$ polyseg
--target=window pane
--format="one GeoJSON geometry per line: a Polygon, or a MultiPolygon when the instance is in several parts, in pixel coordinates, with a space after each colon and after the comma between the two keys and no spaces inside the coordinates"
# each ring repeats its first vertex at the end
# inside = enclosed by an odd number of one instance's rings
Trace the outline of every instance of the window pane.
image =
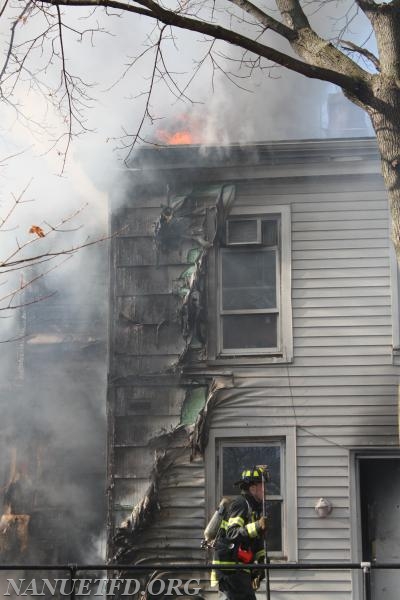
{"type": "Polygon", "coordinates": [[[278,244],[278,225],[277,221],[270,220],[266,220],[262,222],[262,241],[263,245],[268,246],[274,246],[278,244]]]}
{"type": "Polygon", "coordinates": [[[223,345],[223,349],[244,349],[273,348],[277,348],[277,314],[256,314],[254,315],[226,315],[222,317],[223,345]]]}
{"type": "Polygon", "coordinates": [[[278,500],[269,500],[266,504],[266,510],[268,519],[267,542],[267,547],[268,551],[282,551],[282,501],[278,500]]]}
{"type": "Polygon", "coordinates": [[[244,251],[230,249],[222,251],[222,305],[224,310],[276,308],[276,255],[274,250],[264,251],[260,250],[244,251]]]}
{"type": "Polygon", "coordinates": [[[242,472],[245,468],[251,467],[257,465],[267,465],[269,470],[271,480],[267,485],[267,495],[280,495],[281,491],[281,450],[280,445],[266,446],[231,446],[223,445],[222,450],[222,495],[238,495],[240,489],[233,484],[239,480],[242,472]]]}
{"type": "Polygon", "coordinates": [[[228,242],[233,243],[242,244],[259,242],[261,240],[257,240],[257,230],[258,226],[257,219],[248,219],[246,220],[231,220],[227,222],[228,234],[228,242]]]}

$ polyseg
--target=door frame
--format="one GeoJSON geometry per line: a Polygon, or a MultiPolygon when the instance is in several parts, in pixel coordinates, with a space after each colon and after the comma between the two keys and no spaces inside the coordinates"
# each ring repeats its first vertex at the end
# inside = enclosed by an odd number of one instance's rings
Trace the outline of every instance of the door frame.
{"type": "MultiPolygon", "coordinates": [[[[384,447],[375,447],[371,448],[366,448],[352,449],[350,452],[350,505],[351,557],[352,562],[362,562],[362,538],[361,515],[360,480],[360,460],[371,459],[379,460],[391,458],[400,460],[400,449],[384,447]]],[[[362,584],[362,571],[353,569],[352,572],[352,578],[353,600],[364,600],[362,584]]]]}

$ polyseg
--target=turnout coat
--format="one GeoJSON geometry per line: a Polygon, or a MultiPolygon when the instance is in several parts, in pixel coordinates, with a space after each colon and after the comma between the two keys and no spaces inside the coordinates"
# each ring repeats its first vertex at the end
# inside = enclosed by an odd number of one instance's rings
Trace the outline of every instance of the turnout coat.
{"type": "Polygon", "coordinates": [[[218,569],[219,565],[234,565],[246,563],[265,562],[265,552],[262,533],[257,522],[262,515],[262,504],[249,494],[243,494],[234,499],[228,508],[226,516],[222,523],[215,543],[213,563],[215,567],[211,577],[211,585],[216,585],[217,581],[235,571],[218,569]]]}

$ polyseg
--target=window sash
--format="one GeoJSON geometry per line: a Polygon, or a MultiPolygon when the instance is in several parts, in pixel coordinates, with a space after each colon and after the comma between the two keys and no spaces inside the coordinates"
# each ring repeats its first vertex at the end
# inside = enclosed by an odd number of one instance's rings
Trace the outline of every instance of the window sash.
{"type": "MultiPolygon", "coordinates": [[[[219,354],[224,355],[238,355],[275,354],[282,351],[281,310],[281,254],[279,246],[260,246],[256,247],[243,245],[234,247],[220,248],[218,252],[218,309],[219,313],[217,326],[219,354]],[[222,258],[224,253],[246,253],[253,254],[256,252],[271,252],[275,251],[275,275],[276,307],[272,308],[252,309],[223,309],[222,266],[222,258]],[[228,315],[258,315],[277,314],[276,346],[270,346],[246,348],[225,348],[223,338],[223,328],[222,317],[228,315]]],[[[278,227],[278,244],[280,244],[281,238],[281,221],[278,215],[259,215],[259,221],[273,220],[277,221],[278,227]]]]}
{"type": "Polygon", "coordinates": [[[246,437],[240,435],[241,428],[232,427],[232,423],[228,421],[225,427],[210,428],[208,444],[205,453],[206,475],[206,516],[207,520],[211,518],[220,499],[219,495],[219,450],[221,442],[228,442],[232,445],[239,443],[259,445],[268,444],[274,441],[281,441],[284,446],[284,471],[285,475],[283,481],[284,487],[281,488],[285,498],[282,526],[283,540],[283,554],[275,558],[294,562],[298,560],[297,488],[297,459],[296,426],[278,426],[268,427],[268,419],[265,424],[261,423],[257,427],[251,426],[246,427],[246,437]]]}
{"type": "MultiPolygon", "coordinates": [[[[270,551],[269,554],[273,557],[278,558],[284,556],[285,542],[285,518],[286,504],[285,499],[286,491],[286,455],[285,440],[281,439],[265,439],[257,441],[241,438],[243,439],[217,439],[217,498],[223,497],[223,474],[224,470],[223,453],[224,448],[228,447],[239,448],[269,448],[277,445],[280,449],[280,490],[281,494],[266,494],[266,500],[272,502],[279,502],[280,506],[281,522],[281,542],[282,546],[280,550],[270,551]]],[[[268,483],[267,485],[267,493],[268,491],[268,483]]]]}
{"type": "Polygon", "coordinates": [[[255,249],[254,247],[243,247],[239,248],[221,248],[219,254],[219,287],[219,309],[220,315],[231,314],[247,314],[280,313],[280,257],[279,248],[275,247],[264,247],[255,249]],[[223,270],[223,254],[230,254],[232,255],[240,253],[253,254],[256,252],[264,252],[268,253],[275,252],[275,283],[276,307],[255,309],[250,308],[236,309],[224,309],[223,304],[223,291],[224,289],[222,284],[223,270]]]}
{"type": "Polygon", "coordinates": [[[219,474],[218,482],[219,490],[222,495],[223,485],[223,449],[227,447],[242,448],[261,448],[280,447],[280,480],[281,494],[270,494],[265,496],[269,500],[283,500],[284,495],[282,493],[282,482],[284,482],[285,472],[285,447],[284,440],[271,438],[266,440],[250,440],[247,438],[237,439],[222,439],[218,440],[218,446],[217,453],[218,451],[219,474]]]}

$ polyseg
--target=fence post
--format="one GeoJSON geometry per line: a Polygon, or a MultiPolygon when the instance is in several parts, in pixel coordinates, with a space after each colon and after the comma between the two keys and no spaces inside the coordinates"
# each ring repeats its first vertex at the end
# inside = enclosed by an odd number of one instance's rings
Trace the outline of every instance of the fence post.
{"type": "Polygon", "coordinates": [[[75,583],[74,579],[76,575],[77,570],[77,566],[75,565],[71,565],[69,566],[70,586],[70,591],[69,596],[70,600],[75,600],[75,583]]]}
{"type": "Polygon", "coordinates": [[[361,562],[360,564],[362,569],[363,575],[363,600],[370,600],[370,585],[371,563],[369,562],[361,562]]]}

